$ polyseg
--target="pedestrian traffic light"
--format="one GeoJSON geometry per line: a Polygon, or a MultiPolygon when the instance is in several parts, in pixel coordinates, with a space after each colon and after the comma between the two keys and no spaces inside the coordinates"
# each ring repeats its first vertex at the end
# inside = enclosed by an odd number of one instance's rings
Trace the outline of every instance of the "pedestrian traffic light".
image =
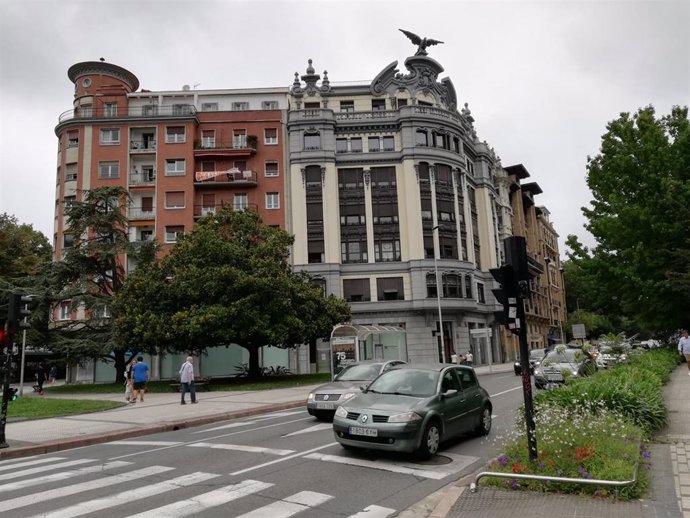
{"type": "Polygon", "coordinates": [[[17,388],[9,387],[8,390],[8,395],[7,400],[10,401],[16,401],[18,398],[18,390],[17,388]]]}
{"type": "Polygon", "coordinates": [[[509,265],[505,265],[499,268],[494,268],[489,270],[493,277],[500,287],[491,290],[498,303],[503,306],[502,311],[493,313],[500,324],[507,326],[510,331],[517,334],[519,326],[517,323],[517,284],[515,281],[513,268],[509,265]]]}
{"type": "Polygon", "coordinates": [[[7,344],[7,338],[6,321],[2,319],[0,319],[0,350],[2,350],[7,344]]]}
{"type": "Polygon", "coordinates": [[[15,332],[21,329],[29,328],[28,318],[31,314],[31,310],[29,308],[32,299],[29,295],[15,294],[14,293],[9,295],[9,302],[8,319],[10,331],[15,332]]]}

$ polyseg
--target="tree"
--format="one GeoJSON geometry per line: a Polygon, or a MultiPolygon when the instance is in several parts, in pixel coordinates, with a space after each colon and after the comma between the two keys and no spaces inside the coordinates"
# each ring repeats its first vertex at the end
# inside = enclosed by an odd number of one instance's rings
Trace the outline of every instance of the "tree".
{"type": "Polygon", "coordinates": [[[690,124],[687,107],[674,107],[669,115],[657,118],[653,107],[649,106],[634,114],[622,113],[618,119],[609,123],[598,155],[588,159],[587,183],[593,194],[592,207],[582,209],[588,221],[586,227],[598,241],[590,258],[580,262],[589,278],[606,289],[609,297],[616,296],[622,316],[634,320],[637,327],[642,329],[669,330],[687,325],[690,303],[687,294],[690,287],[690,153],[690,124]]]}
{"type": "Polygon", "coordinates": [[[247,349],[250,356],[250,375],[257,376],[259,372],[259,349],[267,345],[288,348],[328,335],[334,325],[350,318],[350,308],[346,302],[333,296],[325,297],[307,274],[293,271],[288,260],[293,238],[283,230],[263,225],[258,214],[252,211],[235,211],[225,209],[201,219],[190,234],[181,237],[168,255],[159,262],[139,268],[130,275],[116,302],[117,314],[116,325],[121,341],[161,352],[202,352],[209,347],[237,344],[247,349]]]}
{"type": "Polygon", "coordinates": [[[72,236],[73,246],[66,248],[62,260],[53,263],[47,282],[50,288],[48,302],[53,305],[69,301],[73,310],[84,307],[86,317],[75,320],[60,321],[51,336],[50,344],[51,350],[69,361],[81,362],[92,359],[100,359],[114,362],[116,381],[123,381],[127,355],[134,356],[137,352],[115,338],[113,334],[113,321],[116,317],[113,299],[122,288],[125,276],[125,256],[139,261],[152,260],[155,245],[151,243],[135,244],[128,240],[127,220],[122,211],[130,201],[127,191],[120,187],[103,187],[84,191],[82,201],[72,202],[65,207],[68,234],[72,236]]]}

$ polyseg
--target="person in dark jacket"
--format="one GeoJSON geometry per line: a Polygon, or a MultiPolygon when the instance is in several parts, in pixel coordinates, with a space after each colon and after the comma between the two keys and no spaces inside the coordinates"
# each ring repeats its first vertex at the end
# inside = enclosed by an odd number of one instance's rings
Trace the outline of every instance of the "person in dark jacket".
{"type": "Polygon", "coordinates": [[[44,365],[41,363],[39,363],[36,375],[37,385],[37,390],[41,396],[44,394],[43,385],[46,379],[46,371],[44,365]]]}

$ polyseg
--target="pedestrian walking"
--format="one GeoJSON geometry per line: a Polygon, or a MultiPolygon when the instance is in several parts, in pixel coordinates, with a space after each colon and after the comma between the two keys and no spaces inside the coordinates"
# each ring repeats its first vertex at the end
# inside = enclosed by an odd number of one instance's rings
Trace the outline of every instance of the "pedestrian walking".
{"type": "Polygon", "coordinates": [[[136,360],[132,360],[127,366],[125,372],[125,401],[130,402],[132,394],[133,388],[133,380],[132,376],[133,372],[132,367],[137,363],[136,360]]]}
{"type": "Polygon", "coordinates": [[[37,390],[40,395],[44,395],[43,385],[46,380],[46,371],[44,365],[41,363],[39,363],[36,375],[37,386],[37,390]]]}
{"type": "Polygon", "coordinates": [[[190,355],[182,365],[179,371],[179,374],[181,386],[181,404],[185,406],[185,395],[188,390],[190,392],[191,402],[193,404],[197,404],[194,380],[194,374],[193,359],[190,355]]]}
{"type": "Polygon", "coordinates": [[[689,370],[688,374],[690,375],[690,338],[688,334],[688,330],[684,329],[681,333],[681,337],[678,344],[678,351],[680,355],[684,356],[689,370]]]}
{"type": "Polygon", "coordinates": [[[473,355],[470,350],[465,357],[465,364],[471,367],[473,366],[473,355]]]}
{"type": "Polygon", "coordinates": [[[132,398],[130,399],[130,403],[136,403],[137,397],[138,395],[140,399],[140,403],[144,401],[144,396],[146,388],[146,384],[149,378],[149,367],[144,361],[142,356],[138,356],[136,363],[132,367],[132,379],[133,385],[132,398]]]}
{"type": "Polygon", "coordinates": [[[55,385],[54,384],[56,380],[58,371],[57,370],[57,365],[52,365],[49,371],[49,381],[51,385],[55,385]]]}

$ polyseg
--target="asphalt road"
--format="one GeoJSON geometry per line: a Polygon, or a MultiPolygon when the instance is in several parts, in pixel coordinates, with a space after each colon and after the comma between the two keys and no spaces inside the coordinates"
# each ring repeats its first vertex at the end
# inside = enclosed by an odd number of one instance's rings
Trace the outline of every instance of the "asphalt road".
{"type": "Polygon", "coordinates": [[[439,454],[430,461],[420,462],[403,455],[345,451],[334,440],[330,424],[317,421],[301,409],[262,415],[128,440],[96,445],[59,453],[0,462],[0,514],[3,518],[37,516],[156,516],[200,516],[207,517],[278,518],[296,516],[303,518],[356,517],[380,518],[394,515],[454,480],[470,473],[497,453],[507,430],[513,428],[515,410],[522,401],[521,379],[511,372],[480,376],[480,382],[489,391],[494,407],[493,429],[489,437],[467,437],[444,445],[439,454]]]}

